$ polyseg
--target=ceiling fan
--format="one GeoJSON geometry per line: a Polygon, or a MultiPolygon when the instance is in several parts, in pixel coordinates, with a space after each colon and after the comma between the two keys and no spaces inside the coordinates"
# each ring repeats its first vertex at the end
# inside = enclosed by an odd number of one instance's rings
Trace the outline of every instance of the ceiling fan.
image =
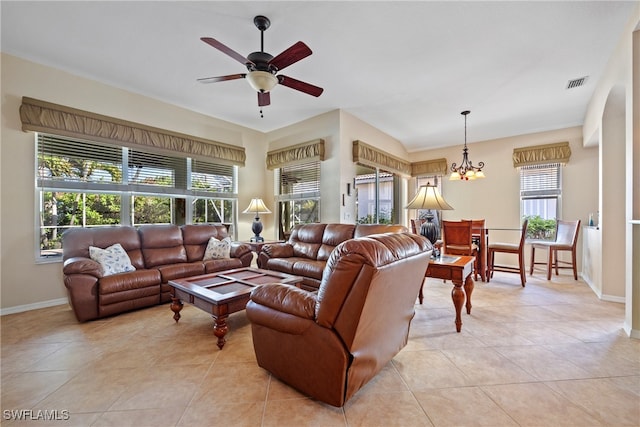
{"type": "Polygon", "coordinates": [[[299,61],[312,54],[311,49],[303,42],[299,41],[275,57],[264,51],[264,31],[270,27],[270,21],[266,16],[259,15],[254,18],[254,23],[261,33],[261,51],[250,53],[246,58],[214,38],[202,37],[201,40],[246,66],[248,72],[244,73],[197,79],[203,83],[211,83],[246,78],[257,92],[259,107],[270,105],[270,91],[278,84],[318,97],[322,94],[323,88],[277,73],[283,69],[299,61]]]}

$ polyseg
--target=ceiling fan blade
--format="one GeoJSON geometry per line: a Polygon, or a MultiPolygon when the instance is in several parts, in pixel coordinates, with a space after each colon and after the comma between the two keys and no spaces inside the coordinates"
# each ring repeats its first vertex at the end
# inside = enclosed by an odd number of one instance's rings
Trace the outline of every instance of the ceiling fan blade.
{"type": "Polygon", "coordinates": [[[205,83],[212,83],[231,80],[246,78],[246,74],[232,74],[234,75],[229,75],[213,77],[203,78],[197,79],[198,82],[205,83]]]}
{"type": "Polygon", "coordinates": [[[280,84],[316,97],[319,97],[323,92],[323,88],[318,87],[302,81],[294,79],[290,77],[282,75],[277,75],[280,84]]]}
{"type": "Polygon", "coordinates": [[[261,106],[259,107],[270,105],[270,93],[268,92],[257,92],[258,96],[258,106],[261,106]]]}
{"type": "Polygon", "coordinates": [[[202,37],[201,40],[206,43],[215,48],[226,54],[244,65],[249,64],[253,64],[253,62],[249,60],[232,49],[215,39],[208,37],[202,37]]]}
{"type": "Polygon", "coordinates": [[[290,65],[312,54],[311,49],[304,43],[301,41],[299,41],[269,61],[269,65],[274,67],[278,70],[281,70],[290,65]]]}

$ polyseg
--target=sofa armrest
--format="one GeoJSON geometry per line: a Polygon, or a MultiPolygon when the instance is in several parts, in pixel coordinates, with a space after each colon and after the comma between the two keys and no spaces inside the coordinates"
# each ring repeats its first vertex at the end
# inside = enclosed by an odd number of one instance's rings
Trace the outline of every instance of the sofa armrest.
{"type": "Polygon", "coordinates": [[[275,310],[302,318],[314,320],[315,318],[316,295],[309,292],[290,285],[278,284],[268,284],[254,288],[250,298],[253,302],[275,310]]]}
{"type": "Polygon", "coordinates": [[[269,256],[267,257],[274,258],[280,258],[293,257],[294,255],[293,245],[287,242],[282,243],[278,243],[266,244],[262,247],[262,252],[269,256]]]}
{"type": "Polygon", "coordinates": [[[251,247],[251,246],[245,243],[239,242],[231,242],[230,249],[230,256],[233,258],[241,258],[242,256],[252,252],[251,247]]]}
{"type": "Polygon", "coordinates": [[[97,278],[103,278],[103,272],[102,268],[99,263],[89,258],[83,257],[72,257],[64,261],[63,266],[63,274],[66,275],[81,274],[85,274],[93,276],[97,278]]]}
{"type": "Polygon", "coordinates": [[[257,287],[252,292],[250,301],[246,305],[247,318],[252,322],[254,328],[261,327],[291,335],[304,335],[310,328],[317,327],[315,320],[315,295],[311,293],[289,285],[277,284],[269,284],[257,287]]]}

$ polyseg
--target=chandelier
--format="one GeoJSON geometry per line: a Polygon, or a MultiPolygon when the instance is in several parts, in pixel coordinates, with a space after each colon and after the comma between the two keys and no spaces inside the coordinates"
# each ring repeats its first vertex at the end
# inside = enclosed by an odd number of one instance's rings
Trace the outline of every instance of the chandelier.
{"type": "Polygon", "coordinates": [[[467,116],[471,112],[467,110],[460,113],[465,116],[465,132],[463,154],[463,159],[459,166],[454,162],[450,168],[452,172],[449,179],[452,180],[473,180],[477,178],[484,178],[485,176],[482,170],[484,166],[484,162],[479,162],[478,166],[474,166],[468,158],[467,137],[467,116]]]}

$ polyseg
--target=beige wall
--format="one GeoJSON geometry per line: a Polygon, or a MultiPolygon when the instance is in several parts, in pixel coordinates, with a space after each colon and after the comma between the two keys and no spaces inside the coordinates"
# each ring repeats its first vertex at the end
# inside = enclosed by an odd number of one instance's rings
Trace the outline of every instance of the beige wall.
{"type": "Polygon", "coordinates": [[[640,3],[638,3],[625,27],[620,40],[601,77],[597,83],[586,112],[583,128],[585,145],[598,145],[603,154],[601,160],[599,204],[603,212],[601,235],[602,252],[601,265],[601,291],[604,299],[609,295],[616,297],[622,295],[626,304],[624,329],[631,337],[640,338],[640,255],[638,239],[638,225],[632,226],[630,221],[637,218],[640,201],[640,182],[637,178],[640,174],[640,163],[634,160],[640,155],[638,145],[640,130],[639,110],[640,100],[639,76],[640,52],[640,3]]]}

